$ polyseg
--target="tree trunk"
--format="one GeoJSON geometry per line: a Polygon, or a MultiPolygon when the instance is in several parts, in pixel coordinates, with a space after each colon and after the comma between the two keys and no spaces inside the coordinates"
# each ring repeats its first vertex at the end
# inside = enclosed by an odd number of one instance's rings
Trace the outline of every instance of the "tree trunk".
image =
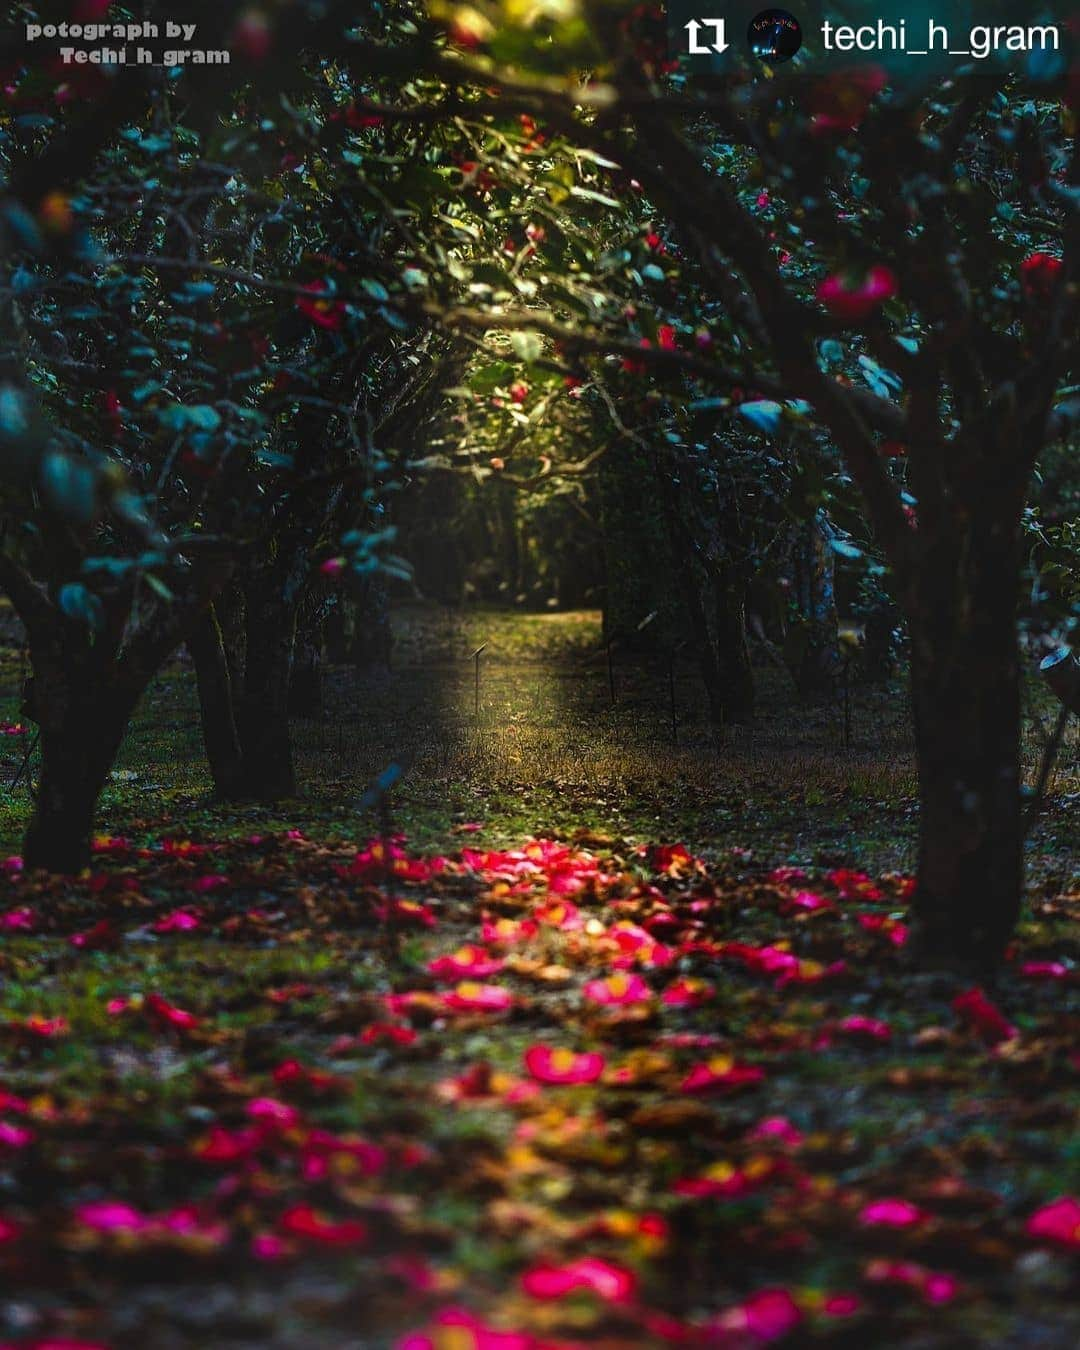
{"type": "Polygon", "coordinates": [[[838,622],[834,586],[834,560],[830,541],[834,531],[822,511],[802,531],[794,553],[794,590],[799,612],[799,622],[792,627],[786,649],[797,691],[801,697],[811,699],[827,697],[835,692],[841,666],[838,642],[838,622]]]}
{"type": "Polygon", "coordinates": [[[1019,915],[1023,878],[1023,840],[1020,793],[1020,691],[1016,625],[1016,548],[1001,539],[1004,529],[991,527],[946,540],[947,558],[924,557],[911,621],[913,702],[919,775],[920,819],[918,878],[913,904],[913,947],[920,956],[963,966],[991,968],[1000,958],[1019,915]]]}
{"type": "Polygon", "coordinates": [[[59,873],[78,873],[90,863],[90,840],[96,805],[116,757],[136,700],[114,689],[103,688],[101,678],[74,665],[45,679],[35,671],[36,699],[41,716],[42,772],[32,817],[24,838],[23,855],[26,868],[40,868],[59,873]]]}
{"type": "Polygon", "coordinates": [[[722,566],[716,580],[716,644],[723,717],[727,723],[746,724],[753,720],[754,704],[754,682],[747,637],[746,618],[746,590],[744,580],[739,569],[731,566],[722,566]]]}
{"type": "Polygon", "coordinates": [[[243,691],[237,724],[243,756],[243,781],[240,795],[253,800],[272,801],[295,795],[296,785],[288,718],[288,702],[296,619],[296,602],[275,566],[260,573],[245,586],[246,651],[243,691]]]}
{"type": "Polygon", "coordinates": [[[211,605],[200,618],[188,638],[188,647],[195,665],[204,743],[216,795],[227,800],[235,798],[243,786],[243,761],[234,712],[234,693],[232,677],[215,608],[211,605]]]}
{"type": "Polygon", "coordinates": [[[326,602],[320,591],[309,587],[298,607],[289,691],[288,711],[292,716],[317,719],[323,714],[322,664],[326,602]]]}

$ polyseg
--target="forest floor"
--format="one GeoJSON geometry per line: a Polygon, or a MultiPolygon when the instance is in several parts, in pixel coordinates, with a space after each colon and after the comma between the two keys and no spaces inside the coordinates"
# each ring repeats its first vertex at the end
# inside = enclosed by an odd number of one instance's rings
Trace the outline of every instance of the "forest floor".
{"type": "MultiPolygon", "coordinates": [[[[778,673],[765,670],[757,725],[712,735],[693,670],[674,667],[675,732],[666,658],[616,653],[613,703],[597,614],[452,614],[411,609],[399,614],[392,676],[331,675],[325,718],[295,723],[304,796],[274,809],[210,804],[190,671],[180,661],[162,675],[139,714],[103,803],[93,870],[83,879],[46,882],[5,863],[0,904],[0,1345],[253,1350],[538,1350],[543,1346],[638,1346],[1069,1347],[1080,1345],[1080,1257],[1078,751],[1071,731],[1030,846],[1030,900],[1006,969],[994,987],[977,991],[906,967],[904,914],[912,847],[914,778],[903,693],[853,684],[848,747],[842,706],[797,707],[778,673]],[[392,762],[405,768],[384,813],[360,806],[365,787],[392,762]],[[482,644],[478,707],[470,653],[482,644]]],[[[0,845],[14,855],[29,803],[25,782],[3,796],[0,845]]],[[[1034,692],[1027,757],[1032,778],[1049,710],[1034,692]]],[[[8,722],[17,723],[18,652],[0,663],[8,722]]],[[[10,733],[1,771],[11,781],[28,742],[10,733]]]]}

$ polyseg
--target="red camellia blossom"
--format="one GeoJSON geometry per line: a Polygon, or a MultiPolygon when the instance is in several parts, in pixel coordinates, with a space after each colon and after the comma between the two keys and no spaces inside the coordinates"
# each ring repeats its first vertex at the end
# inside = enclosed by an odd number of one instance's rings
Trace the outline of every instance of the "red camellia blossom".
{"type": "Polygon", "coordinates": [[[1055,291],[1060,281],[1064,265],[1061,257],[1037,250],[1024,258],[1019,267],[1021,286],[1026,297],[1033,299],[1049,298],[1055,291]]]}
{"type": "Polygon", "coordinates": [[[605,1006],[622,1006],[646,1001],[652,998],[652,991],[644,980],[638,975],[620,973],[601,979],[597,979],[589,982],[584,986],[583,993],[587,1000],[605,1006]]]}
{"type": "Polygon", "coordinates": [[[737,1064],[731,1057],[721,1055],[693,1066],[680,1085],[680,1090],[685,1093],[696,1093],[725,1090],[732,1091],[758,1084],[765,1079],[765,1071],[759,1066],[737,1064]]]}
{"type": "Polygon", "coordinates": [[[119,1201],[104,1201],[84,1205],[75,1210],[75,1218],[81,1225],[99,1232],[137,1232],[145,1228],[148,1222],[147,1217],[131,1206],[119,1201]]]}
{"type": "Polygon", "coordinates": [[[1072,973],[1069,967],[1058,961],[1030,961],[1022,964],[1019,972],[1024,978],[1055,980],[1068,980],[1072,973]]]}
{"type": "Polygon", "coordinates": [[[677,349],[677,334],[675,328],[670,325],[660,325],[657,330],[657,345],[661,350],[672,351],[677,349]]]}
{"type": "Polygon", "coordinates": [[[407,1334],[397,1342],[395,1350],[453,1350],[457,1346],[463,1350],[536,1350],[536,1341],[528,1335],[492,1328],[466,1309],[456,1306],[449,1306],[437,1312],[427,1328],[407,1334]]]}
{"type": "Polygon", "coordinates": [[[904,1228],[916,1226],[930,1217],[928,1213],[915,1204],[901,1198],[886,1198],[868,1203],[859,1213],[859,1222],[865,1226],[904,1228]]]}
{"type": "Polygon", "coordinates": [[[258,9],[249,9],[240,16],[232,32],[231,41],[234,48],[251,64],[261,64],[268,57],[272,43],[272,30],[267,15],[258,9]]]}
{"type": "Polygon", "coordinates": [[[297,308],[307,317],[319,326],[329,331],[338,331],[342,328],[346,313],[346,304],[342,301],[332,299],[330,289],[325,281],[315,281],[296,299],[297,308]]]}
{"type": "Polygon", "coordinates": [[[278,1222],[279,1230],[287,1236],[303,1239],[317,1245],[329,1248],[344,1248],[362,1246],[367,1243],[369,1235],[367,1226],[358,1220],[330,1221],[308,1205],[296,1205],[282,1214],[278,1222]]]}
{"type": "Polygon", "coordinates": [[[882,1043],[890,1041],[892,1033],[889,1024],[883,1021],[862,1015],[852,1015],[841,1020],[836,1027],[837,1031],[853,1039],[882,1043]]]}
{"type": "Polygon", "coordinates": [[[154,992],[146,996],[144,1005],[149,1018],[180,1031],[188,1031],[198,1026],[199,1018],[194,1014],[170,1004],[161,996],[154,992]]]}
{"type": "Polygon", "coordinates": [[[676,980],[666,988],[661,996],[661,1001],[666,1007],[697,1007],[713,998],[715,994],[713,986],[704,980],[690,977],[685,977],[676,980]]]}
{"type": "Polygon", "coordinates": [[[959,1280],[947,1272],[935,1272],[913,1261],[877,1259],[868,1263],[863,1274],[868,1283],[879,1284],[903,1285],[917,1290],[926,1302],[933,1306],[940,1306],[950,1302],[955,1298],[960,1288],[959,1280]]]}
{"type": "Polygon", "coordinates": [[[595,1082],[603,1073],[605,1062],[603,1055],[596,1052],[577,1053],[565,1048],[553,1048],[541,1045],[528,1048],[524,1055],[525,1066],[533,1078],[540,1082],[555,1085],[574,1085],[595,1082]]]}
{"type": "Polygon", "coordinates": [[[719,1334],[721,1344],[725,1343],[724,1337],[731,1339],[731,1343],[741,1345],[767,1344],[780,1339],[796,1328],[802,1320],[802,1313],[786,1289],[765,1289],[757,1292],[741,1303],[723,1312],[708,1328],[709,1334],[719,1334]]]}
{"type": "Polygon", "coordinates": [[[988,1045],[992,1046],[1014,1038],[1019,1034],[1018,1030],[1004,1015],[979,987],[973,987],[956,996],[951,1005],[958,1017],[988,1045]]]}
{"type": "Polygon", "coordinates": [[[504,963],[501,958],[492,957],[484,948],[471,944],[465,944],[451,954],[443,956],[429,962],[427,967],[428,973],[439,979],[458,980],[472,978],[482,980],[497,974],[503,969],[504,963]]]}
{"type": "Polygon", "coordinates": [[[442,1003],[447,1010],[457,1012],[499,1012],[508,1010],[513,1005],[513,997],[508,990],[499,985],[484,984],[473,981],[463,981],[451,992],[443,996],[442,1003]]]}
{"type": "Polygon", "coordinates": [[[636,1277],[631,1271],[598,1258],[585,1257],[561,1266],[542,1264],[532,1267],[521,1276],[522,1288],[532,1297],[542,1299],[559,1299],[586,1289],[609,1303],[626,1303],[635,1296],[637,1285],[636,1277]]]}
{"type": "Polygon", "coordinates": [[[888,81],[888,75],[884,67],[874,64],[833,72],[813,87],[807,97],[807,109],[811,115],[811,128],[815,136],[846,132],[855,128],[862,122],[875,96],[884,89],[888,81]]]}
{"type": "Polygon", "coordinates": [[[895,273],[887,266],[876,264],[863,272],[847,271],[832,274],[820,283],[816,291],[817,298],[832,315],[846,322],[856,322],[867,318],[874,313],[889,299],[898,293],[898,283],[895,273]]]}
{"type": "Polygon", "coordinates": [[[1036,1211],[1027,1220],[1025,1231],[1031,1237],[1074,1249],[1080,1249],[1080,1200],[1072,1196],[1062,1196],[1036,1211]]]}

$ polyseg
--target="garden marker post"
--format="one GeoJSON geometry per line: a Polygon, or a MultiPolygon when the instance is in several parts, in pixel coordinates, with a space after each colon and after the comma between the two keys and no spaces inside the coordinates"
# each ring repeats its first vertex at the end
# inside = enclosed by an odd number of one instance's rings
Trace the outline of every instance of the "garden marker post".
{"type": "Polygon", "coordinates": [[[474,696],[474,711],[477,723],[479,725],[480,709],[480,657],[488,644],[485,641],[473,654],[473,658],[475,665],[474,696]]]}

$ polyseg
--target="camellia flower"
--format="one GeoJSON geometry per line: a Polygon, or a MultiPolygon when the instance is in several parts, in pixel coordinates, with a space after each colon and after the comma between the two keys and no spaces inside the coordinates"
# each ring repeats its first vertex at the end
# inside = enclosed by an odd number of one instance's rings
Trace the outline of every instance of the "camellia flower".
{"type": "Polygon", "coordinates": [[[148,1219],[132,1206],[116,1201],[105,1201],[80,1206],[75,1212],[75,1218],[82,1225],[100,1232],[140,1232],[147,1226],[148,1219]]]}
{"type": "Polygon", "coordinates": [[[499,973],[503,969],[504,963],[501,959],[493,957],[480,946],[465,944],[451,954],[440,957],[428,963],[427,972],[436,978],[455,980],[470,978],[483,979],[499,973]]]}
{"type": "Polygon", "coordinates": [[[588,1290],[607,1302],[624,1303],[633,1298],[637,1287],[636,1278],[632,1271],[597,1258],[585,1257],[560,1266],[542,1264],[532,1267],[521,1276],[523,1290],[536,1299],[558,1299],[583,1290],[588,1290]]]}
{"type": "Polygon", "coordinates": [[[537,1081],[554,1085],[575,1085],[595,1082],[603,1073],[605,1062],[603,1055],[596,1052],[577,1053],[565,1048],[552,1048],[537,1044],[525,1052],[524,1061],[528,1071],[537,1081]]]}
{"type": "Polygon", "coordinates": [[[499,1012],[508,1010],[513,1005],[513,997],[509,991],[500,985],[484,984],[473,981],[463,981],[451,992],[443,996],[442,1003],[447,1010],[458,1012],[499,1012]]]}
{"type": "Polygon", "coordinates": [[[731,1091],[758,1084],[765,1079],[765,1071],[759,1066],[737,1064],[730,1056],[717,1056],[693,1066],[680,1085],[680,1090],[685,1093],[696,1093],[723,1090],[731,1091]]]}
{"type": "Polygon", "coordinates": [[[538,932],[538,924],[531,919],[515,920],[507,918],[490,919],[486,918],[483,923],[481,936],[485,943],[496,945],[509,945],[529,940],[538,932]]]}
{"type": "Polygon", "coordinates": [[[194,1014],[173,1005],[156,993],[151,993],[145,997],[144,1008],[152,1019],[179,1031],[190,1031],[199,1025],[199,1018],[194,1014]]]}
{"type": "Polygon", "coordinates": [[[318,1245],[333,1248],[355,1247],[365,1245],[369,1236],[367,1226],[358,1220],[347,1220],[335,1222],[327,1219],[308,1205],[296,1205],[282,1214],[278,1222],[279,1230],[286,1235],[307,1240],[318,1245]]]}
{"type": "Polygon", "coordinates": [[[1058,980],[1068,980],[1071,974],[1070,968],[1060,961],[1030,961],[1022,964],[1019,972],[1024,978],[1058,980]]]}
{"type": "Polygon", "coordinates": [[[951,1006],[960,1019],[975,1032],[988,1045],[992,1046],[1014,1038],[1019,1034],[1018,1030],[985,994],[982,989],[976,986],[961,993],[954,998],[951,1006]]]}
{"type": "Polygon", "coordinates": [[[935,1272],[913,1261],[877,1259],[868,1263],[863,1276],[870,1283],[881,1284],[904,1285],[917,1290],[927,1303],[937,1307],[951,1302],[959,1292],[960,1284],[957,1278],[946,1272],[935,1272]]]}
{"type": "Polygon", "coordinates": [[[709,1332],[715,1331],[730,1337],[749,1338],[750,1343],[769,1343],[785,1336],[802,1322],[802,1313],[786,1289],[766,1289],[758,1292],[721,1314],[708,1328],[709,1332]]]}
{"type": "Polygon", "coordinates": [[[789,1148],[799,1148],[804,1140],[804,1136],[786,1117],[780,1116],[765,1117],[755,1125],[748,1136],[751,1140],[775,1141],[789,1148]]]}
{"type": "Polygon", "coordinates": [[[270,1097],[259,1097],[247,1103],[246,1112],[248,1117],[259,1124],[278,1130],[289,1130],[300,1123],[300,1114],[295,1107],[270,1097]]]}
{"type": "Polygon", "coordinates": [[[345,322],[346,306],[343,301],[333,299],[328,283],[320,280],[309,285],[297,298],[296,304],[299,311],[320,327],[328,331],[339,331],[345,322]]]}
{"type": "Polygon", "coordinates": [[[906,1200],[897,1198],[886,1198],[866,1204],[859,1214],[859,1222],[865,1226],[874,1226],[896,1228],[904,1228],[916,1226],[930,1217],[928,1213],[916,1205],[906,1200]]]}
{"type": "Polygon", "coordinates": [[[397,1342],[395,1350],[459,1350],[513,1350],[535,1350],[536,1344],[533,1338],[524,1334],[498,1330],[486,1324],[468,1310],[457,1306],[440,1309],[426,1328],[406,1335],[397,1342]]]}
{"type": "Polygon", "coordinates": [[[0,914],[0,931],[17,932],[30,932],[36,927],[36,917],[34,911],[28,907],[23,907],[0,914]]]}
{"type": "Polygon", "coordinates": [[[874,313],[889,299],[897,293],[898,283],[895,274],[886,266],[877,264],[862,272],[848,271],[833,274],[821,282],[817,289],[817,298],[832,315],[847,322],[854,322],[865,319],[874,313]]]}
{"type": "Polygon", "coordinates": [[[662,992],[661,1001],[667,1007],[697,1007],[713,998],[715,994],[713,986],[704,980],[690,977],[684,977],[674,981],[662,992]]]}
{"type": "Polygon", "coordinates": [[[584,997],[589,1001],[605,1006],[622,1006],[646,1001],[652,998],[652,991],[647,984],[640,976],[621,972],[602,979],[596,979],[585,984],[583,991],[584,997]]]}
{"type": "Polygon", "coordinates": [[[1025,1230],[1029,1236],[1072,1248],[1080,1248],[1080,1200],[1072,1196],[1063,1196],[1034,1212],[1027,1221],[1025,1230]]]}
{"type": "Polygon", "coordinates": [[[69,1026],[66,1018],[60,1016],[52,1018],[46,1018],[38,1014],[32,1014],[21,1022],[15,1024],[30,1035],[42,1039],[50,1039],[68,1034],[69,1026]]]}
{"type": "Polygon", "coordinates": [[[1061,258],[1044,252],[1033,252],[1024,258],[1019,267],[1021,286],[1026,297],[1033,299],[1047,298],[1053,294],[1059,284],[1064,265],[1061,258]]]}
{"type": "Polygon", "coordinates": [[[882,1043],[890,1041],[892,1034],[891,1028],[887,1022],[862,1015],[852,1015],[841,1020],[836,1026],[836,1031],[854,1039],[882,1043]]]}
{"type": "Polygon", "coordinates": [[[186,932],[201,928],[202,922],[199,916],[189,910],[177,909],[165,915],[152,926],[154,933],[186,932]]]}
{"type": "Polygon", "coordinates": [[[874,64],[833,72],[817,83],[807,95],[807,108],[811,115],[811,130],[816,135],[847,132],[857,127],[864,118],[874,97],[887,85],[888,75],[883,66],[874,64]]]}

